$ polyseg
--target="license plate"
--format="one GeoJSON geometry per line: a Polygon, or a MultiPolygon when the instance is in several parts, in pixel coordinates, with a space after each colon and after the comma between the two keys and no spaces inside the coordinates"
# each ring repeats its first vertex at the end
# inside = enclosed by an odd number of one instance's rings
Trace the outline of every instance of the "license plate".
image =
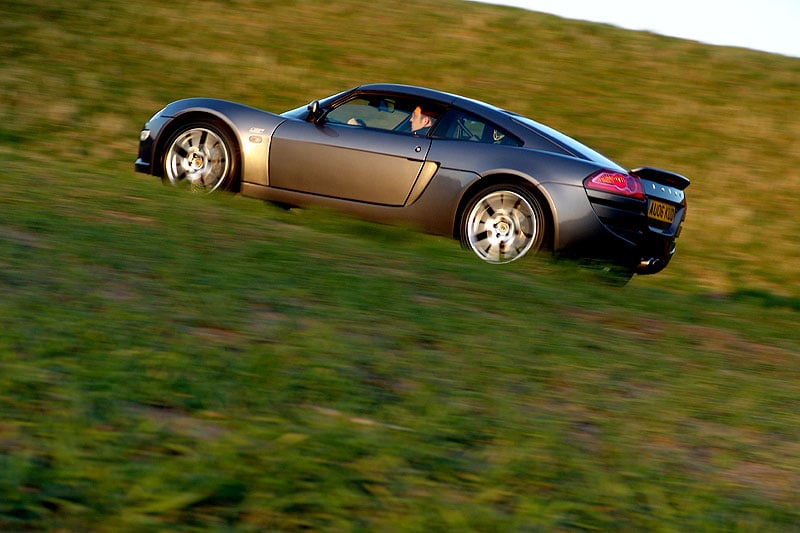
{"type": "Polygon", "coordinates": [[[650,200],[648,212],[648,217],[657,220],[668,223],[672,223],[673,222],[676,210],[675,206],[655,200],[650,200]]]}

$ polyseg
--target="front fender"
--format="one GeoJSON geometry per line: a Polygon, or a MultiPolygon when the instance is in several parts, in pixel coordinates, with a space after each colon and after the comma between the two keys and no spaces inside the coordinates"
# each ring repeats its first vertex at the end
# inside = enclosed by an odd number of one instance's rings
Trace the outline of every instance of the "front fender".
{"type": "MultiPolygon", "coordinates": [[[[267,159],[272,135],[278,126],[287,119],[276,114],[241,104],[224,100],[209,98],[189,98],[170,103],[149,121],[147,125],[158,125],[158,131],[153,141],[159,152],[163,151],[163,144],[176,129],[187,122],[212,118],[226,125],[236,140],[241,155],[242,181],[265,185],[269,183],[267,159]]],[[[150,171],[156,175],[159,171],[156,164],[150,171]]],[[[157,164],[158,155],[154,158],[157,164]]]]}

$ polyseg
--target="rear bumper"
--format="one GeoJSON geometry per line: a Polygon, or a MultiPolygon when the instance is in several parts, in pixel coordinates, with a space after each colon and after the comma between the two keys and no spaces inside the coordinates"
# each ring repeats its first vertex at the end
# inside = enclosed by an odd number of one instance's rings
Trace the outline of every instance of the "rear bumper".
{"type": "Polygon", "coordinates": [[[654,274],[664,269],[669,263],[676,251],[676,241],[680,235],[686,212],[686,206],[683,194],[677,195],[675,191],[658,185],[659,193],[644,200],[639,200],[596,191],[587,190],[590,202],[603,230],[604,238],[599,238],[593,250],[599,259],[609,259],[639,274],[654,274]],[[676,209],[672,222],[664,222],[650,218],[647,214],[649,203],[653,199],[668,203],[676,209]]]}

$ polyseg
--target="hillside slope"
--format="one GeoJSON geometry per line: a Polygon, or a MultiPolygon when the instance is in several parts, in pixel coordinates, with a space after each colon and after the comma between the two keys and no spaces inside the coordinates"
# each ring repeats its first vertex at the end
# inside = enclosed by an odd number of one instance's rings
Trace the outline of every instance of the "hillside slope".
{"type": "Polygon", "coordinates": [[[800,287],[797,236],[800,231],[799,159],[800,123],[790,111],[800,106],[800,60],[744,50],[717,47],[598,25],[569,21],[510,8],[448,1],[433,9],[425,2],[410,3],[402,12],[378,2],[372,10],[354,0],[329,4],[313,2],[198,3],[190,25],[169,5],[110,2],[100,6],[82,1],[67,9],[45,2],[5,3],[2,98],[3,136],[13,142],[25,137],[40,151],[70,160],[79,155],[108,160],[120,170],[128,170],[136,131],[166,101],[197,94],[228,98],[277,112],[366,81],[391,81],[425,85],[482,99],[539,119],[588,142],[627,166],[652,165],[673,169],[691,177],[690,217],[674,269],[645,282],[669,287],[690,280],[690,289],[730,291],[744,286],[796,297],[800,287]],[[408,27],[408,13],[424,13],[422,33],[408,27]]]}
{"type": "Polygon", "coordinates": [[[800,465],[798,222],[798,123],[800,60],[693,43],[504,8],[450,0],[398,4],[387,1],[201,1],[190,4],[75,1],[68,6],[9,0],[0,9],[0,463],[0,530],[506,530],[792,530],[799,523],[800,465]],[[368,80],[423,84],[492,102],[565,130],[629,166],[658,165],[690,176],[690,213],[676,258],[665,272],[618,287],[575,265],[537,257],[499,268],[481,264],[449,240],[366,223],[321,210],[283,210],[242,197],[183,195],[132,171],[139,127],[164,102],[191,95],[216,96],[279,111],[368,80]]]}

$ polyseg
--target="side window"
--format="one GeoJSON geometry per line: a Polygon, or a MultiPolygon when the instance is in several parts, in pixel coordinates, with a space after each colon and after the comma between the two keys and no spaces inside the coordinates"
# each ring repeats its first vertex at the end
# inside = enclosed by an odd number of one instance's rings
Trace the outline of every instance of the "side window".
{"type": "Polygon", "coordinates": [[[370,98],[358,97],[340,105],[328,113],[325,118],[326,123],[387,130],[394,130],[408,119],[410,113],[399,109],[394,100],[389,98],[377,97],[370,98]]]}
{"type": "Polygon", "coordinates": [[[521,142],[505,131],[473,115],[457,110],[451,109],[442,118],[434,133],[434,138],[448,139],[498,145],[521,146],[521,142]]]}
{"type": "Polygon", "coordinates": [[[397,96],[386,94],[369,94],[358,96],[339,105],[327,113],[324,122],[333,125],[341,125],[389,131],[419,136],[426,136],[436,125],[443,110],[441,104],[418,98],[397,96]]]}

